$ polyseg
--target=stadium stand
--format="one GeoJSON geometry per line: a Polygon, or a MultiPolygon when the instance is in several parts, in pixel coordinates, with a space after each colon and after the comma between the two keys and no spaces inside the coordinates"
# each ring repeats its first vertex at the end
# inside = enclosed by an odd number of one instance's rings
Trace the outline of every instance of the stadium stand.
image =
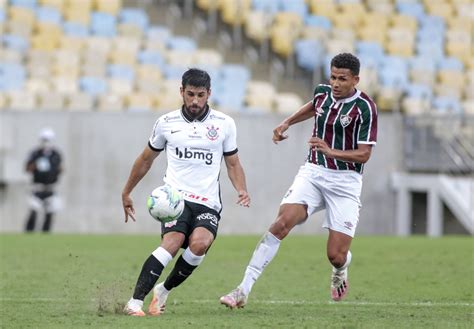
{"type": "MultiPolygon", "coordinates": [[[[2,29],[0,55],[0,91],[2,108],[12,110],[45,110],[49,106],[51,110],[98,110],[102,111],[123,110],[166,110],[180,105],[178,80],[187,67],[198,66],[205,68],[217,79],[224,79],[221,84],[216,83],[216,89],[222,91],[211,100],[226,110],[234,111],[243,109],[248,82],[251,76],[249,69],[242,65],[226,66],[221,54],[213,49],[200,49],[191,37],[174,35],[168,27],[151,25],[149,16],[143,8],[124,7],[122,0],[59,1],[49,0],[11,0],[0,8],[0,25],[2,29]],[[226,83],[235,83],[234,96],[226,83]],[[170,85],[176,89],[170,91],[170,85]],[[27,93],[29,97],[20,97],[27,93]]],[[[233,22],[232,15],[235,11],[232,1],[227,1],[224,10],[229,24],[233,22]]]]}
{"type": "MultiPolygon", "coordinates": [[[[269,45],[273,55],[289,63],[293,61],[302,71],[328,78],[328,64],[331,57],[340,52],[355,52],[363,64],[361,74],[361,88],[373,95],[382,111],[401,110],[410,115],[429,112],[473,112],[472,71],[474,67],[472,40],[473,24],[472,3],[464,0],[423,1],[419,0],[323,0],[235,0],[196,0],[192,4],[208,15],[218,14],[222,22],[232,28],[241,30],[244,36],[258,45],[269,45]],[[421,89],[429,91],[420,97],[417,92],[421,89]],[[410,91],[410,86],[417,86],[415,91],[410,91]]],[[[52,104],[69,104],[73,93],[90,94],[95,110],[109,108],[116,103],[119,109],[137,108],[159,110],[179,102],[164,94],[166,81],[179,79],[184,69],[191,66],[203,67],[216,77],[216,90],[212,98],[213,105],[221,106],[227,110],[238,111],[246,107],[265,106],[264,112],[279,111],[280,105],[268,100],[256,101],[247,85],[253,80],[249,69],[242,65],[240,69],[247,72],[245,80],[227,80],[225,74],[227,64],[222,54],[211,48],[200,48],[196,41],[188,36],[174,35],[170,28],[154,24],[144,8],[126,7],[123,0],[94,0],[72,1],[50,0],[10,0],[0,7],[1,46],[0,51],[0,91],[4,108],[17,108],[12,92],[29,92],[34,94],[31,101],[19,107],[34,110],[49,103],[41,101],[40,93],[57,93],[63,101],[52,104]],[[226,83],[235,84],[235,96],[230,95],[226,83]],[[162,102],[153,101],[164,97],[162,102]]]]}
{"type": "MultiPolygon", "coordinates": [[[[463,85],[467,78],[464,68],[472,66],[472,17],[468,13],[472,8],[472,2],[461,0],[419,1],[395,0],[378,1],[374,0],[363,0],[340,1],[335,0],[317,1],[272,1],[254,0],[249,10],[247,1],[234,1],[243,4],[241,14],[247,18],[242,31],[249,39],[261,44],[269,42],[273,53],[285,60],[294,56],[296,64],[305,71],[312,72],[322,69],[324,77],[328,78],[327,59],[337,53],[347,51],[356,52],[365,64],[370,63],[370,70],[362,73],[370,80],[363,85],[372,91],[382,110],[395,110],[400,108],[400,103],[413,103],[415,97],[406,95],[406,86],[413,84],[424,84],[431,88],[431,98],[422,100],[423,108],[434,108],[435,97],[450,97],[460,103],[470,103],[470,93],[462,91],[463,85]],[[446,70],[444,64],[448,61],[462,63],[446,70]],[[406,102],[402,99],[406,97],[411,99],[406,102]]],[[[222,8],[227,1],[216,1],[217,10],[222,8]]],[[[203,8],[207,10],[210,6],[208,2],[203,8]]],[[[401,109],[409,109],[406,105],[401,109]]],[[[413,110],[406,113],[413,114],[413,110]]]]}

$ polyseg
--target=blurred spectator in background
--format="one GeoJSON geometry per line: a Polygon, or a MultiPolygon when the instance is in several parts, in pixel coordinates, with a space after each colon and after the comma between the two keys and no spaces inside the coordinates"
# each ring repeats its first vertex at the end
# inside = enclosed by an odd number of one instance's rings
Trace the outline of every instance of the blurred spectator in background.
{"type": "Polygon", "coordinates": [[[51,128],[43,128],[39,134],[39,146],[30,152],[26,165],[26,171],[32,174],[32,183],[31,196],[29,202],[30,212],[28,216],[25,228],[25,232],[34,232],[36,221],[38,213],[44,213],[45,216],[42,228],[42,232],[50,232],[54,213],[58,210],[59,204],[59,199],[55,193],[55,187],[62,170],[62,158],[60,153],[53,145],[55,134],[51,128]]]}

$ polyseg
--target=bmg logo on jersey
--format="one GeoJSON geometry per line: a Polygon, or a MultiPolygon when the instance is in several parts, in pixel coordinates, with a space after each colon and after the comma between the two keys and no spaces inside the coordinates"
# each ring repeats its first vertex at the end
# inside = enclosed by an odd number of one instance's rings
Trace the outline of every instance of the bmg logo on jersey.
{"type": "Polygon", "coordinates": [[[180,159],[184,158],[185,159],[197,159],[204,160],[206,165],[211,165],[212,163],[213,157],[213,153],[206,150],[200,149],[192,149],[184,148],[184,150],[180,150],[177,146],[176,149],[176,154],[180,159]]]}

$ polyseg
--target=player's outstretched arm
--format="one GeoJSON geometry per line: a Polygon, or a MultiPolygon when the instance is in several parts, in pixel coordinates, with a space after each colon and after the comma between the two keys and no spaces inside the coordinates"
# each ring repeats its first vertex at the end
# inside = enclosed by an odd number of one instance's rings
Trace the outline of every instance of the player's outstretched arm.
{"type": "Polygon", "coordinates": [[[285,132],[290,126],[299,122],[304,121],[314,116],[313,105],[312,100],[302,106],[297,112],[288,117],[273,130],[273,134],[272,141],[276,144],[279,142],[288,138],[288,136],[285,132]]]}
{"type": "Polygon", "coordinates": [[[124,211],[125,217],[125,222],[128,222],[128,217],[132,218],[133,221],[136,221],[135,214],[135,210],[133,206],[133,201],[130,196],[131,192],[146,174],[152,166],[154,160],[160,153],[153,150],[147,146],[140,155],[136,159],[132,168],[129,176],[124,188],[122,192],[122,203],[124,211]]]}
{"type": "Polygon", "coordinates": [[[246,207],[250,207],[250,197],[247,191],[246,180],[244,171],[237,153],[232,155],[224,157],[229,177],[234,187],[238,193],[238,197],[237,204],[246,207]]]}

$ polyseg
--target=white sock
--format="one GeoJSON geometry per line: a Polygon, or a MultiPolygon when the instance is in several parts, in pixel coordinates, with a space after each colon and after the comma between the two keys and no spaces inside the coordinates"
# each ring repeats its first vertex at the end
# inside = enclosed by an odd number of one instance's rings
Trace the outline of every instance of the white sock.
{"type": "Polygon", "coordinates": [[[245,295],[249,294],[251,290],[253,285],[262,273],[264,269],[270,262],[274,257],[278,251],[281,240],[275,237],[271,232],[266,232],[258,244],[246,269],[243,280],[239,286],[242,290],[245,295]]]}
{"type": "Polygon", "coordinates": [[[143,306],[143,302],[142,300],[134,299],[133,298],[133,297],[129,300],[128,305],[134,308],[140,308],[140,310],[143,306]]]}
{"type": "Polygon", "coordinates": [[[162,267],[166,267],[168,263],[172,260],[173,257],[172,256],[167,250],[162,247],[158,247],[157,249],[152,252],[152,255],[164,266],[162,267]]]}
{"type": "Polygon", "coordinates": [[[338,268],[335,268],[333,265],[333,272],[335,273],[343,271],[350,265],[352,257],[352,255],[350,251],[349,250],[346,257],[346,261],[345,263],[342,267],[338,268]]]}
{"type": "Polygon", "coordinates": [[[189,264],[193,266],[198,266],[203,260],[205,256],[205,255],[200,256],[193,254],[189,247],[183,252],[182,256],[185,261],[189,264]]]}

